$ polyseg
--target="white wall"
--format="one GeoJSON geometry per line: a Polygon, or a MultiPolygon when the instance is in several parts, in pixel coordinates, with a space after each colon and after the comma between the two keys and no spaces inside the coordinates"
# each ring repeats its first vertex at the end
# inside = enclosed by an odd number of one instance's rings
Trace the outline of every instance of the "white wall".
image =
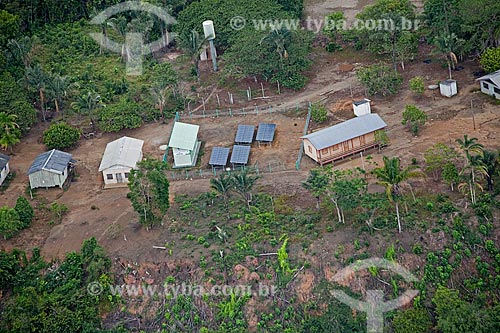
{"type": "Polygon", "coordinates": [[[496,87],[496,86],[486,81],[480,81],[481,92],[482,92],[488,95],[493,96],[497,99],[500,99],[500,93],[496,93],[494,90],[495,87],[500,90],[500,87],[496,87]],[[489,88],[485,88],[484,85],[487,85],[488,87],[489,88]]]}
{"type": "Polygon", "coordinates": [[[103,170],[102,173],[105,185],[114,185],[123,184],[125,187],[128,183],[128,178],[125,177],[125,173],[130,173],[131,169],[131,168],[120,166],[103,170]],[[118,182],[118,179],[117,174],[121,174],[122,180],[121,182],[118,182]],[[108,179],[107,175],[110,174],[114,177],[112,179],[108,179]]]}
{"type": "Polygon", "coordinates": [[[9,167],[9,163],[7,163],[3,170],[0,171],[0,186],[6,178],[10,171],[9,167]]]}

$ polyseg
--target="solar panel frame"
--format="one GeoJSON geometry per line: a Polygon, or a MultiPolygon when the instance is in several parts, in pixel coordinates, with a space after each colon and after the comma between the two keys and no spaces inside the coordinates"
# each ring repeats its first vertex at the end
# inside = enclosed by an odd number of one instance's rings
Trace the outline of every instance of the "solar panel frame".
{"type": "Polygon", "coordinates": [[[213,147],[209,163],[212,166],[226,166],[229,156],[230,150],[229,148],[219,147],[213,147]]]}
{"type": "Polygon", "coordinates": [[[275,133],[276,129],[276,124],[260,123],[258,127],[257,135],[256,137],[256,141],[263,142],[273,142],[274,140],[275,133]]]}
{"type": "Polygon", "coordinates": [[[250,146],[240,145],[234,145],[233,148],[231,156],[231,161],[230,159],[231,164],[240,164],[244,165],[248,164],[249,157],[251,148],[250,146]]]}
{"type": "Polygon", "coordinates": [[[237,133],[236,134],[235,141],[236,143],[240,143],[251,144],[253,141],[253,139],[255,131],[255,126],[251,125],[238,125],[237,133]]]}

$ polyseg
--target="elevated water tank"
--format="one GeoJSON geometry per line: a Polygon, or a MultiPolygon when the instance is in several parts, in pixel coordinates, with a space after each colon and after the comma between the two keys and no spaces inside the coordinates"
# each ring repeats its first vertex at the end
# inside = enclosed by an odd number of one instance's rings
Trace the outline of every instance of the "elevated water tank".
{"type": "Polygon", "coordinates": [[[209,38],[207,39],[212,40],[215,38],[215,32],[214,25],[212,20],[207,20],[202,23],[203,25],[203,27],[205,38],[209,38]]]}

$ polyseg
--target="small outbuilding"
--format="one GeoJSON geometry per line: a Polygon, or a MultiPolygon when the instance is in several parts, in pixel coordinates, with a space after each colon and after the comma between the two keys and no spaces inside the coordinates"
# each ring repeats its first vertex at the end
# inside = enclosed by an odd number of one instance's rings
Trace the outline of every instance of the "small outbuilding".
{"type": "Polygon", "coordinates": [[[102,172],[104,183],[104,188],[108,188],[123,187],[127,186],[130,173],[132,169],[136,168],[138,162],[142,160],[143,157],[142,148],[145,141],[125,136],[117,140],[108,143],[102,158],[99,168],[99,172],[102,172]]]}
{"type": "Polygon", "coordinates": [[[10,156],[0,153],[0,185],[2,185],[5,180],[10,172],[9,165],[10,156]]]}
{"type": "Polygon", "coordinates": [[[173,168],[179,168],[195,166],[201,145],[201,143],[198,139],[199,126],[180,122],[175,122],[173,128],[168,146],[172,148],[174,160],[173,168]]]}
{"type": "Polygon", "coordinates": [[[500,99],[500,70],[495,72],[494,72],[476,79],[480,83],[481,91],[485,94],[495,97],[496,99],[500,99]]]}
{"type": "Polygon", "coordinates": [[[370,106],[371,100],[365,98],[365,99],[359,101],[355,101],[353,102],[353,106],[354,114],[359,117],[367,114],[371,114],[371,104],[370,106]]]}
{"type": "Polygon", "coordinates": [[[28,171],[29,180],[31,189],[38,188],[58,187],[62,188],[66,181],[76,162],[72,159],[72,155],[68,153],[53,149],[53,150],[40,154],[34,161],[28,171]]]}
{"type": "Polygon", "coordinates": [[[335,161],[376,146],[378,145],[375,136],[376,131],[383,130],[387,125],[378,114],[369,114],[348,120],[339,124],[312,133],[302,137],[305,154],[321,165],[335,161]]]}
{"type": "Polygon", "coordinates": [[[457,82],[458,81],[449,79],[444,81],[440,82],[439,86],[441,95],[447,97],[451,97],[457,95],[458,90],[457,89],[457,82]]]}

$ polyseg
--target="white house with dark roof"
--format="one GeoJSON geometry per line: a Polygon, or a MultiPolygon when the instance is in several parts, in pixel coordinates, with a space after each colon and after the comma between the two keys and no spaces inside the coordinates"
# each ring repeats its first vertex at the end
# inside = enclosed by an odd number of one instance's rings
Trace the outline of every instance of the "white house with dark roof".
{"type": "Polygon", "coordinates": [[[126,187],[131,170],[136,168],[138,162],[142,160],[143,157],[142,148],[145,141],[125,136],[117,140],[108,143],[102,158],[99,168],[99,172],[102,172],[104,183],[104,188],[119,187],[126,187]]]}
{"type": "Polygon", "coordinates": [[[480,83],[481,91],[482,92],[488,95],[495,97],[496,99],[500,99],[500,70],[495,72],[494,72],[484,76],[477,79],[475,80],[480,83]]]}
{"type": "Polygon", "coordinates": [[[201,142],[198,139],[199,126],[180,122],[175,122],[172,131],[168,147],[172,149],[174,160],[173,168],[191,167],[196,165],[198,154],[201,146],[201,142]]]}
{"type": "Polygon", "coordinates": [[[31,189],[40,188],[58,187],[62,188],[68,177],[71,166],[77,162],[72,159],[72,155],[68,153],[53,149],[53,150],[40,154],[34,161],[28,171],[29,180],[31,189]]]}
{"type": "Polygon", "coordinates": [[[10,171],[9,166],[9,164],[10,156],[0,153],[0,185],[2,185],[4,181],[7,177],[10,171]]]}
{"type": "Polygon", "coordinates": [[[338,124],[312,133],[302,137],[305,154],[321,165],[323,165],[376,146],[378,145],[375,136],[376,131],[383,130],[387,125],[378,114],[369,114],[357,117],[338,124]]]}

